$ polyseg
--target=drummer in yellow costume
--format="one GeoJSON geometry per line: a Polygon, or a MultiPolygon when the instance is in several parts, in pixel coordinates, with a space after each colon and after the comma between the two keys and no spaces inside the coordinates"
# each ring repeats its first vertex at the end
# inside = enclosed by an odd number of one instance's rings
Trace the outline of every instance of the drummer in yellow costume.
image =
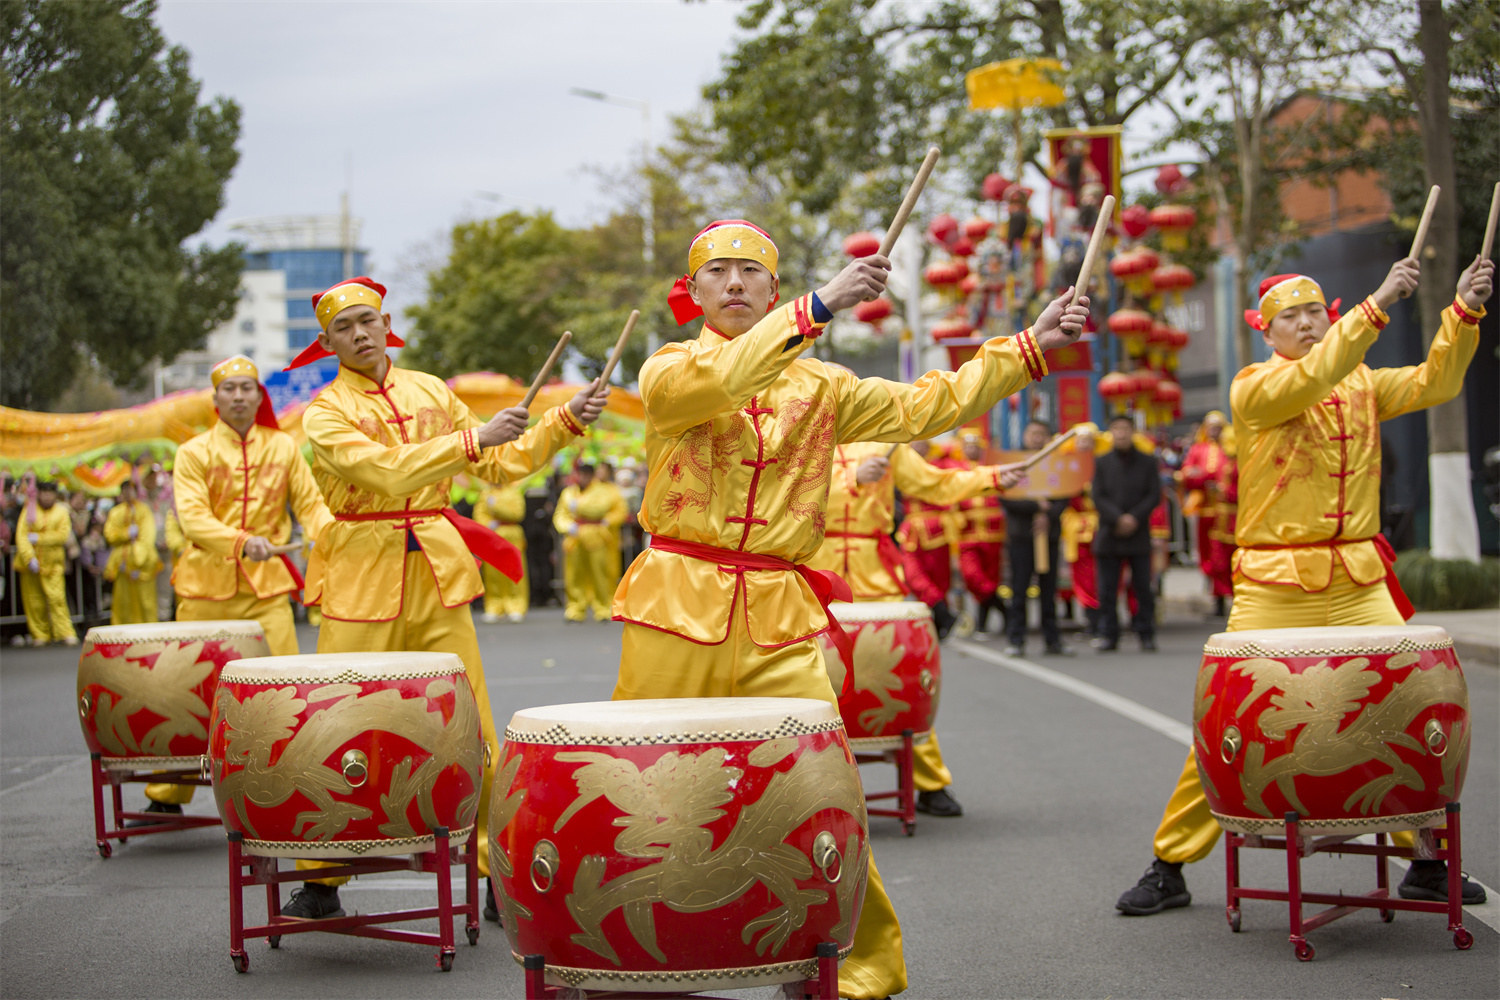
{"type": "MultiPolygon", "coordinates": [[[[1023,477],[1019,470],[1000,467],[938,468],[906,445],[859,442],[836,446],[827,500],[826,529],[823,544],[806,564],[813,569],[835,572],[849,584],[854,602],[901,601],[908,598],[899,551],[890,536],[895,524],[895,491],[931,504],[946,506],[1013,487],[1023,477]]],[[[914,748],[913,781],[919,791],[918,810],[931,815],[950,817],[962,816],[962,808],[949,790],[953,776],[944,763],[936,732],[914,748]]]]}
{"type": "Polygon", "coordinates": [[[119,501],[110,509],[104,528],[104,536],[112,550],[104,570],[105,578],[113,582],[111,624],[153,623],[158,621],[155,579],[162,566],[156,547],[156,529],[155,518],[150,506],[139,498],[139,488],[134,480],[127,480],[121,485],[119,501]]]}
{"type": "Polygon", "coordinates": [[[519,579],[513,580],[487,563],[481,567],[485,592],[483,617],[485,622],[493,623],[505,618],[513,622],[523,621],[529,609],[529,579],[526,569],[526,541],[523,527],[526,513],[525,486],[520,484],[509,484],[502,486],[485,486],[476,509],[477,519],[514,546],[521,555],[522,572],[519,579]]]}
{"type": "MultiPolygon", "coordinates": [[[[292,368],[336,353],[340,363],[337,377],[306,407],[302,423],[315,458],[314,477],[335,519],[312,550],[304,599],[322,608],[318,653],[400,650],[451,652],[462,660],[480,712],[482,732],[492,751],[479,801],[488,802],[490,782],[500,755],[469,603],[483,592],[475,554],[519,577],[519,555],[494,534],[449,507],[451,477],[462,472],[493,484],[521,480],[543,466],[602,412],[608,388],[595,395],[586,387],[567,404],[548,411],[529,431],[524,408],[505,409],[486,422],[479,421],[440,378],[399,368],[385,355],[387,346],[401,346],[382,307],[385,287],[361,276],[313,297],[314,309],[322,329],[315,344],[293,360],[292,368]]],[[[307,884],[282,911],[289,916],[322,917],[342,912],[332,886],[307,884]]],[[[481,807],[475,837],[481,871],[488,875],[487,810],[481,807]]]]}
{"type": "MultiPolygon", "coordinates": [[[[1419,270],[1416,260],[1397,261],[1377,291],[1340,319],[1315,282],[1302,275],[1278,275],[1262,282],[1260,307],[1245,316],[1275,351],[1270,361],[1250,365],[1236,376],[1231,388],[1234,436],[1239,460],[1239,501],[1233,569],[1234,601],[1226,630],[1331,626],[1400,625],[1411,613],[1391,568],[1395,556],[1379,529],[1380,422],[1442,403],[1456,396],[1479,341],[1477,325],[1492,288],[1494,263],[1476,260],[1459,278],[1455,302],[1444,313],[1424,364],[1371,370],[1362,359],[1389,319],[1384,309],[1416,288],[1419,270]]],[[[1203,792],[1191,750],[1154,838],[1155,859],[1138,884],[1120,897],[1116,909],[1131,915],[1147,915],[1191,903],[1180,866],[1207,857],[1221,834],[1203,792]]],[[[1446,866],[1441,862],[1415,861],[1399,889],[1403,897],[1446,900],[1446,866]]],[[[1463,903],[1483,902],[1483,887],[1464,880],[1463,903]]],[[[1396,841],[1410,846],[1412,834],[1397,832],[1396,841]]]]}
{"type": "MultiPolygon", "coordinates": [[[[1007,340],[991,340],[958,372],[932,372],[910,385],[851,375],[802,356],[835,312],[876,297],[884,288],[890,263],[879,256],[852,261],[829,285],[772,310],[778,291],[776,246],[760,228],[737,220],[712,224],[695,238],[689,250],[689,272],[676,286],[670,299],[679,324],[706,313],[707,323],[697,339],[664,347],[640,369],[649,478],[640,518],[652,544],[628,569],[615,595],[614,616],[625,623],[616,699],[727,696],[806,697],[837,703],[815,636],[829,628],[826,603],[848,588],[803,565],[822,545],[834,448],[840,440],[902,442],[931,436],[968,420],[1046,372],[1043,351],[1075,341],[1087,311],[1082,305],[1065,310],[1066,296],[1048,306],[1033,329],[1007,340]]],[[[907,986],[900,928],[873,861],[853,949],[840,971],[840,995],[883,998],[907,986]]]]}
{"type": "Polygon", "coordinates": [[[25,616],[32,643],[41,646],[55,641],[70,645],[78,644],[66,597],[66,549],[71,530],[71,520],[68,508],[57,502],[57,486],[51,482],[38,482],[36,500],[25,505],[16,526],[15,566],[18,572],[25,616]]]}
{"type": "Polygon", "coordinates": [[[596,477],[594,465],[582,464],[576,470],[578,482],[565,488],[560,495],[554,514],[554,526],[562,538],[566,595],[565,619],[571,622],[584,622],[591,607],[597,622],[610,619],[610,599],[619,580],[619,529],[628,515],[626,501],[617,486],[596,477]]]}

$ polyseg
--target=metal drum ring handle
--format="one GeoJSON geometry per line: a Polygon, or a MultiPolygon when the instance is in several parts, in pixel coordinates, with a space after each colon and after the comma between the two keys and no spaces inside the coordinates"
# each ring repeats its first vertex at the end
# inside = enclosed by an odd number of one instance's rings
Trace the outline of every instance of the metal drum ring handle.
{"type": "Polygon", "coordinates": [[[1230,726],[1225,729],[1220,748],[1221,759],[1227,764],[1232,762],[1243,744],[1243,740],[1240,732],[1235,726],[1230,726]]]}
{"type": "Polygon", "coordinates": [[[91,691],[86,690],[80,695],[79,702],[79,714],[82,719],[87,720],[93,705],[93,695],[91,691]]]}
{"type": "Polygon", "coordinates": [[[814,841],[812,854],[813,860],[820,870],[825,880],[831,884],[836,884],[842,879],[842,854],[838,849],[833,835],[826,830],[817,835],[814,841]],[[830,875],[828,871],[836,865],[837,869],[836,874],[830,875]]]}
{"type": "Polygon", "coordinates": [[[341,769],[344,779],[351,788],[357,788],[363,786],[368,779],[368,760],[365,754],[358,750],[351,749],[344,754],[341,760],[341,769]]]}
{"type": "Polygon", "coordinates": [[[200,777],[204,780],[211,780],[212,774],[210,759],[206,753],[200,756],[200,777]]]}
{"type": "Polygon", "coordinates": [[[535,847],[529,873],[531,883],[538,893],[545,894],[553,887],[559,864],[560,856],[554,844],[546,840],[540,840],[535,847]],[[546,880],[544,885],[539,878],[539,868],[541,877],[546,880]]]}
{"type": "Polygon", "coordinates": [[[1430,752],[1437,757],[1444,757],[1449,748],[1449,740],[1441,725],[1437,719],[1430,719],[1425,727],[1424,740],[1430,752]]]}

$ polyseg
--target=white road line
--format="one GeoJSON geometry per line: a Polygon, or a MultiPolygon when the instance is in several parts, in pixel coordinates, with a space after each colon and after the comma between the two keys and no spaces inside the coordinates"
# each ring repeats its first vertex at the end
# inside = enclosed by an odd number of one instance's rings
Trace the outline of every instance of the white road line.
{"type": "Polygon", "coordinates": [[[86,764],[88,759],[80,756],[59,765],[48,772],[0,791],[0,798],[13,793],[50,780],[65,770],[77,764],[86,764]]]}
{"type": "MultiPolygon", "coordinates": [[[[1132,700],[1052,669],[1021,659],[1004,655],[970,641],[953,639],[946,645],[974,658],[990,662],[1030,678],[1076,695],[1153,730],[1186,747],[1191,747],[1193,742],[1191,726],[1173,719],[1132,700]]],[[[1500,932],[1500,900],[1492,887],[1484,886],[1487,899],[1485,904],[1464,907],[1465,922],[1472,918],[1500,932]]],[[[1407,861],[1392,858],[1392,863],[1403,872],[1407,869],[1407,861]]],[[[1361,841],[1373,843],[1373,835],[1361,841]]]]}

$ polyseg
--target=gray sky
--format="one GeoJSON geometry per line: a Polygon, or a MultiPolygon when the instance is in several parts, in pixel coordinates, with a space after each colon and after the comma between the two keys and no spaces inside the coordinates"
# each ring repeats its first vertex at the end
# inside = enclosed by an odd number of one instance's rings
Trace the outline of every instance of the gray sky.
{"type": "MultiPolygon", "coordinates": [[[[576,86],[650,102],[654,139],[666,138],[668,115],[692,109],[730,44],[739,4],[644,0],[437,3],[169,2],[161,4],[157,19],[168,39],[191,52],[191,72],[204,84],[204,97],[231,96],[242,108],[241,160],[227,188],[227,205],[202,236],[219,245],[232,237],[226,223],[251,216],[338,212],[347,152],[353,154],[352,210],[365,221],[362,241],[372,252],[372,276],[397,279],[401,266],[431,255],[422,249],[458,220],[514,208],[550,208],[568,225],[598,220],[613,202],[586,167],[619,167],[640,156],[642,124],[640,112],[569,95],[576,86]],[[476,192],[496,193],[501,201],[487,200],[476,192]]],[[[420,284],[396,279],[389,304],[396,313],[422,295],[420,284]]]]}

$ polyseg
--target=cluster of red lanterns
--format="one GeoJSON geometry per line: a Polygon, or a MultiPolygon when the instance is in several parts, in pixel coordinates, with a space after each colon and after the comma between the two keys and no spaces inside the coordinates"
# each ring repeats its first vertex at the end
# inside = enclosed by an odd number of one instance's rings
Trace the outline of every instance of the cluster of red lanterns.
{"type": "Polygon", "coordinates": [[[1179,384],[1169,376],[1144,368],[1139,368],[1130,372],[1113,372],[1102,377],[1098,384],[1098,391],[1115,413],[1120,413],[1132,407],[1146,414],[1149,426],[1169,423],[1181,415],[1182,390],[1179,384]]]}
{"type": "MultiPolygon", "coordinates": [[[[894,306],[890,300],[882,296],[873,300],[859,303],[852,310],[852,315],[857,320],[879,328],[887,318],[893,314],[894,306]]],[[[859,232],[850,235],[843,240],[842,248],[849,257],[856,259],[878,254],[882,238],[871,232],[859,232]]]]}

